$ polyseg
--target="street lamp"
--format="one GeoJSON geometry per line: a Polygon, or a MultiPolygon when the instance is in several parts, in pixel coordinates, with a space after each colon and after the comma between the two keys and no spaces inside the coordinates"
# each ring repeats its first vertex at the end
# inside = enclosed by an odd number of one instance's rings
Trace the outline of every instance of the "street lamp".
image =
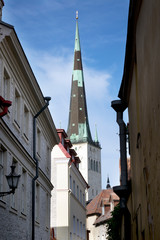
{"type": "Polygon", "coordinates": [[[10,166],[11,167],[11,171],[9,175],[6,175],[7,180],[9,187],[11,190],[7,192],[0,192],[0,197],[5,196],[12,193],[13,194],[15,193],[15,189],[18,187],[18,183],[19,181],[20,175],[17,175],[15,172],[15,167],[17,166],[12,166],[14,165],[10,166]]]}

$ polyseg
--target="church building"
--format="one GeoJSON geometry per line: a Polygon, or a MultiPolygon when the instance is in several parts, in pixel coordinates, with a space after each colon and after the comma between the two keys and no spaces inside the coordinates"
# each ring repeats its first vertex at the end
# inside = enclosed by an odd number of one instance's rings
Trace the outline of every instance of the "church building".
{"type": "Polygon", "coordinates": [[[69,138],[81,161],[79,168],[83,176],[90,187],[87,194],[86,199],[89,200],[93,199],[96,195],[100,193],[101,189],[101,147],[96,133],[95,139],[93,142],[92,138],[89,124],[87,108],[85,89],[83,72],[81,52],[79,33],[78,26],[78,13],[77,11],[76,22],[75,47],[74,50],[74,64],[72,78],[72,83],[70,101],[69,120],[68,125],[68,129],[67,134],[69,138]]]}

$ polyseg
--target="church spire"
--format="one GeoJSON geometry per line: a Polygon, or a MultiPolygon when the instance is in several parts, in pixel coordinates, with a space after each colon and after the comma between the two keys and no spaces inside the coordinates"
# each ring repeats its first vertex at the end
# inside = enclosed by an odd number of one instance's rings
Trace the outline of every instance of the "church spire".
{"type": "Polygon", "coordinates": [[[111,188],[110,184],[109,175],[107,178],[107,182],[106,189],[110,189],[111,188]]]}
{"type": "Polygon", "coordinates": [[[76,12],[76,31],[75,38],[74,59],[74,64],[72,76],[72,85],[71,89],[70,106],[69,116],[68,129],[67,133],[72,143],[86,142],[93,143],[92,139],[89,125],[87,109],[85,90],[84,81],[82,62],[81,53],[80,42],[78,24],[78,12],[76,12]]]}

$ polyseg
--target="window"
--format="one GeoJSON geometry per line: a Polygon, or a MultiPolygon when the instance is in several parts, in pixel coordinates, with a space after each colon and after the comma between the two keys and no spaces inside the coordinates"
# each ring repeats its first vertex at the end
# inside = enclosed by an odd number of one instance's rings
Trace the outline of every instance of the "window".
{"type": "Polygon", "coordinates": [[[49,198],[48,193],[46,193],[46,227],[49,228],[49,223],[50,213],[50,209],[49,198]]]}
{"type": "Polygon", "coordinates": [[[85,208],[85,194],[83,194],[83,205],[85,208]]]}
{"type": "Polygon", "coordinates": [[[98,172],[98,162],[96,160],[96,172],[98,172]]]}
{"type": "Polygon", "coordinates": [[[62,135],[62,144],[64,147],[64,139],[62,135]]]}
{"type": "Polygon", "coordinates": [[[80,201],[82,204],[82,191],[80,189],[80,201]]]}
{"type": "Polygon", "coordinates": [[[14,114],[14,120],[18,127],[20,128],[20,95],[17,90],[16,88],[15,91],[15,107],[14,112],[15,116],[14,114]]]}
{"type": "Polygon", "coordinates": [[[75,181],[73,179],[73,193],[75,196],[75,181]]]}
{"type": "Polygon", "coordinates": [[[72,176],[70,174],[70,188],[72,191],[72,176]]]}
{"type": "Polygon", "coordinates": [[[23,127],[23,131],[24,135],[28,140],[29,132],[29,111],[25,105],[24,106],[24,112],[23,127]]]}
{"type": "Polygon", "coordinates": [[[75,220],[75,216],[73,216],[73,231],[74,235],[76,232],[75,220]]]}
{"type": "Polygon", "coordinates": [[[46,168],[49,175],[49,171],[51,164],[50,166],[51,160],[51,152],[49,147],[47,145],[46,148],[46,168]]]}
{"type": "Polygon", "coordinates": [[[40,203],[40,191],[39,187],[40,189],[39,184],[36,184],[36,189],[35,193],[36,191],[35,196],[35,219],[38,223],[39,221],[39,217],[40,203]]]}
{"type": "Polygon", "coordinates": [[[77,234],[79,237],[79,219],[77,219],[77,234]]]}
{"type": "Polygon", "coordinates": [[[105,213],[105,209],[103,204],[102,209],[102,215],[106,214],[105,213]]]}
{"type": "Polygon", "coordinates": [[[83,239],[86,240],[86,233],[85,224],[83,224],[83,239]]]}
{"type": "Polygon", "coordinates": [[[91,158],[91,170],[93,170],[93,160],[91,158]]]}
{"type": "Polygon", "coordinates": [[[79,201],[79,186],[77,184],[77,198],[79,201]]]}
{"type": "Polygon", "coordinates": [[[40,158],[41,155],[40,153],[41,145],[41,133],[39,128],[37,128],[37,145],[36,146],[37,150],[37,154],[40,158]]]}
{"type": "Polygon", "coordinates": [[[82,222],[80,222],[80,236],[82,239],[82,222]]]}
{"type": "Polygon", "coordinates": [[[99,161],[99,172],[101,172],[101,165],[99,161]]]}
{"type": "Polygon", "coordinates": [[[6,70],[5,68],[4,70],[3,85],[3,98],[6,100],[10,100],[10,79],[9,75],[6,70]]]}
{"type": "Polygon", "coordinates": [[[22,169],[21,182],[21,212],[24,214],[26,214],[26,188],[27,184],[26,177],[27,177],[26,174],[27,176],[26,171],[25,169],[22,169]]]}
{"type": "Polygon", "coordinates": [[[95,172],[95,159],[93,165],[93,169],[95,172]]]}
{"type": "Polygon", "coordinates": [[[5,175],[6,175],[7,171],[6,172],[7,168],[7,152],[5,148],[1,145],[0,146],[0,192],[6,191],[7,187],[7,186],[6,182],[7,183],[5,175]]]}
{"type": "Polygon", "coordinates": [[[72,233],[70,231],[70,240],[72,240],[72,233]]]}

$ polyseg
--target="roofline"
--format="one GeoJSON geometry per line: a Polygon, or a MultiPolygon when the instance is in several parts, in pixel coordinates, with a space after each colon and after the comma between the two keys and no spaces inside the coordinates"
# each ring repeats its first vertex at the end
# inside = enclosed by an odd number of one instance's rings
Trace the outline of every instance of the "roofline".
{"type": "MultiPolygon", "coordinates": [[[[10,43],[15,50],[17,54],[18,59],[22,65],[22,66],[26,73],[29,80],[30,79],[31,81],[31,77],[29,76],[25,67],[28,67],[28,72],[29,70],[31,74],[33,79],[34,79],[35,85],[37,89],[37,91],[34,89],[34,85],[33,88],[35,92],[37,92],[36,97],[37,101],[40,106],[43,106],[45,102],[43,93],[38,82],[36,78],[29,62],[21,44],[17,34],[15,30],[14,26],[0,20],[0,24],[12,30],[13,34],[5,35],[5,37],[10,43]],[[19,47],[22,52],[23,57],[20,57],[19,53],[17,51],[16,44],[15,42],[16,40],[19,47]],[[22,59],[22,58],[24,57],[24,63],[22,59]],[[15,36],[15,40],[14,38],[15,36]]],[[[59,139],[52,116],[48,108],[44,111],[44,116],[48,118],[49,126],[54,134],[54,140],[57,144],[59,143],[59,139]]]]}
{"type": "Polygon", "coordinates": [[[5,22],[1,20],[0,19],[0,24],[1,24],[9,28],[14,29],[14,26],[5,22]]]}
{"type": "Polygon", "coordinates": [[[83,180],[85,184],[87,189],[90,188],[90,187],[84,178],[81,172],[80,171],[75,165],[75,163],[74,165],[72,161],[70,165],[71,166],[75,166],[75,168],[77,172],[78,170],[78,172],[80,176],[83,180]]]}
{"type": "Polygon", "coordinates": [[[100,225],[104,225],[103,224],[108,222],[112,217],[108,217],[110,218],[104,220],[97,223],[94,223],[94,224],[96,227],[100,225]]]}
{"type": "Polygon", "coordinates": [[[127,36],[125,53],[125,57],[123,75],[122,80],[118,96],[121,99],[128,105],[129,98],[131,85],[133,69],[135,61],[136,51],[136,27],[141,7],[142,1],[143,0],[130,0],[129,11],[128,19],[127,36]]]}
{"type": "Polygon", "coordinates": [[[100,213],[89,213],[91,214],[86,214],[87,217],[94,216],[94,215],[98,216],[102,216],[101,215],[100,213]]]}

